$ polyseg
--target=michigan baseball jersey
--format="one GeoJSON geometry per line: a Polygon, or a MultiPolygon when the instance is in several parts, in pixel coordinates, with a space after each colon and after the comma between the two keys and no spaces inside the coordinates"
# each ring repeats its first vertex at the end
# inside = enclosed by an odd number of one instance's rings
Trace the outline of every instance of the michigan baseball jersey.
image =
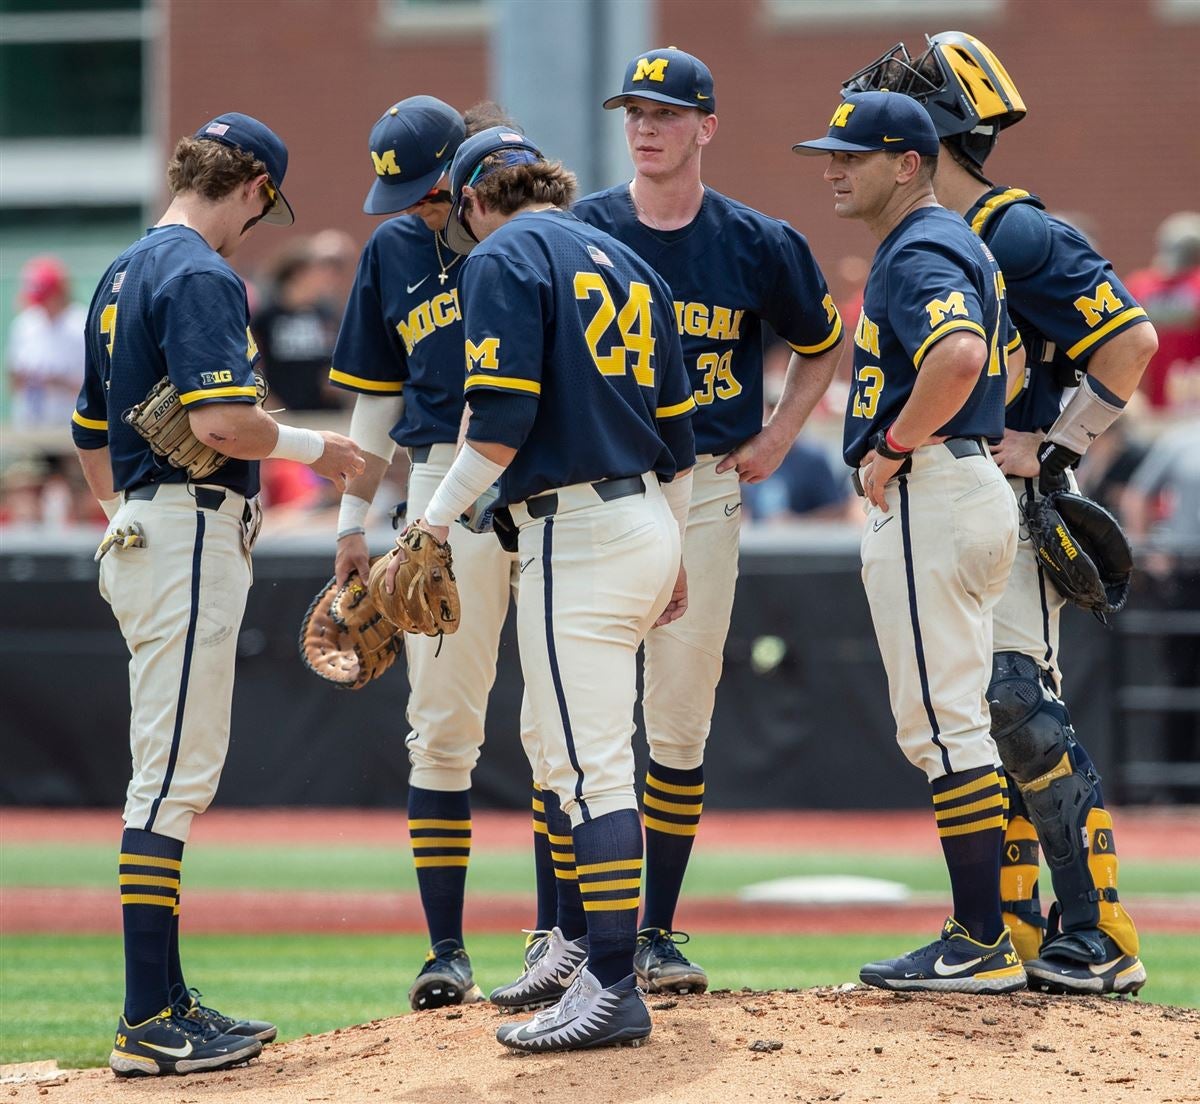
{"type": "Polygon", "coordinates": [[[1025,432],[1047,429],[1059,416],[1064,388],[1075,385],[1089,358],[1108,341],[1130,327],[1148,320],[1145,312],[1115,274],[1110,263],[1098,254],[1079,230],[1045,212],[1043,203],[1035,196],[1018,188],[996,187],[982,195],[965,216],[972,229],[987,243],[1005,277],[1008,310],[1026,348],[1026,372],[1007,381],[1007,427],[1025,432]]]}
{"type": "Polygon", "coordinates": [[[762,430],[763,407],[762,366],[763,320],[800,355],[815,356],[833,347],[841,337],[842,324],[824,279],[803,236],[788,226],[706,187],[701,208],[691,225],[675,231],[655,231],[639,221],[627,183],[582,198],[572,209],[579,218],[605,231],[633,249],[667,282],[673,294],[675,317],[697,408],[694,423],[697,454],[726,454],[762,430]]]}
{"type": "Polygon", "coordinates": [[[568,213],[551,210],[519,215],[487,238],[465,261],[460,282],[465,312],[466,395],[472,406],[471,439],[500,442],[519,449],[500,484],[505,501],[513,504],[551,488],[654,472],[665,482],[694,461],[691,434],[671,424],[690,417],[696,407],[675,337],[671,293],[661,278],[629,249],[568,213]]]}
{"type": "Polygon", "coordinates": [[[401,216],[384,222],[374,231],[363,251],[333,355],[330,380],[339,387],[368,395],[404,394],[403,416],[390,434],[400,446],[412,447],[457,441],[463,406],[463,335],[457,281],[461,267],[456,256],[415,216],[401,216]]]}
{"type": "Polygon", "coordinates": [[[874,433],[891,425],[911,395],[923,360],[938,341],[953,331],[973,332],[987,343],[987,363],[964,406],[936,433],[943,436],[984,437],[996,442],[1003,436],[1007,318],[1004,305],[1004,280],[990,252],[957,214],[937,206],[912,211],[883,241],[876,254],[864,293],[863,306],[854,337],[853,384],[848,397],[843,456],[850,467],[858,467],[874,433]]]}
{"type": "MultiPolygon", "coordinates": [[[[189,475],[153,453],[145,439],[121,420],[122,413],[143,400],[159,379],[169,376],[186,408],[214,402],[256,402],[253,368],[259,354],[250,336],[246,291],[241,279],[195,230],[179,224],[153,228],[110,265],[93,296],[87,318],[85,376],[72,420],[74,442],[83,450],[109,446],[115,491],[127,490],[150,483],[185,483],[189,475]]],[[[204,482],[224,486],[251,498],[259,490],[258,462],[230,459],[204,482]]]]}

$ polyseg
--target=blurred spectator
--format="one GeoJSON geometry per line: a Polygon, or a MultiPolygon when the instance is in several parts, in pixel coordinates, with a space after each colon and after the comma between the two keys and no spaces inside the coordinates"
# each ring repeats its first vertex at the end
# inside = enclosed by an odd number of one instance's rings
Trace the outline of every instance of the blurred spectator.
{"type": "Polygon", "coordinates": [[[339,320],[350,292],[357,262],[358,251],[353,238],[344,231],[330,228],[319,232],[313,236],[311,245],[313,261],[320,269],[325,281],[325,287],[321,295],[337,312],[339,320]]]}
{"type": "MultiPolygon", "coordinates": [[[[1138,550],[1138,566],[1147,574],[1165,611],[1200,613],[1200,452],[1194,447],[1200,428],[1200,418],[1192,418],[1154,443],[1143,463],[1137,469],[1123,497],[1123,516],[1128,533],[1138,550]]],[[[1163,664],[1169,686],[1195,694],[1200,688],[1200,634],[1167,636],[1163,653],[1163,664]]],[[[1165,759],[1178,763],[1200,764],[1200,710],[1185,708],[1186,700],[1165,715],[1165,759]]],[[[1200,787],[1175,787],[1167,795],[1176,800],[1190,802],[1200,800],[1200,787]]]]}
{"type": "Polygon", "coordinates": [[[261,365],[270,387],[269,407],[282,406],[290,411],[341,409],[344,404],[337,390],[329,384],[328,375],[340,317],[340,307],[331,300],[338,286],[337,270],[325,254],[322,260],[313,251],[313,239],[294,240],[275,260],[268,273],[273,286],[267,303],[252,315],[251,328],[262,357],[261,365]]]}
{"type": "Polygon", "coordinates": [[[7,351],[7,363],[12,397],[11,420],[20,427],[55,426],[67,430],[83,378],[85,307],[71,302],[68,272],[61,261],[52,256],[39,256],[28,261],[21,271],[19,301],[23,307],[13,320],[7,351]]]}
{"type": "Polygon", "coordinates": [[[1126,283],[1131,294],[1144,306],[1157,331],[1159,347],[1147,368],[1140,385],[1154,408],[1175,410],[1200,409],[1200,213],[1180,212],[1170,216],[1160,226],[1157,235],[1157,251],[1151,267],[1133,274],[1126,283]]]}

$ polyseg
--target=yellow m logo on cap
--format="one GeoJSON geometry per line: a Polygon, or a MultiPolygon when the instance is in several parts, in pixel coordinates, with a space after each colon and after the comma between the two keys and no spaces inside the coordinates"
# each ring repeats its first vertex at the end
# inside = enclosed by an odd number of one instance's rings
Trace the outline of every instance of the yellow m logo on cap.
{"type": "Polygon", "coordinates": [[[632,80],[635,82],[646,79],[657,82],[664,82],[665,74],[670,59],[662,58],[653,59],[647,58],[639,58],[632,80]]]}
{"type": "Polygon", "coordinates": [[[854,111],[856,105],[847,103],[843,103],[837,109],[831,119],[829,125],[831,127],[845,127],[850,114],[854,111]]]}
{"type": "Polygon", "coordinates": [[[376,173],[380,176],[389,175],[399,175],[401,170],[397,163],[395,149],[389,149],[381,155],[372,150],[371,155],[376,173]]]}

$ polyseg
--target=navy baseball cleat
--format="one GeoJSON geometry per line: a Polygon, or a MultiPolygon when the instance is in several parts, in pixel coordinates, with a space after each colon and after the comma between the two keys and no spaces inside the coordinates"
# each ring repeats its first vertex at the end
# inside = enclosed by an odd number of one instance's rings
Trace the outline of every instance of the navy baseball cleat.
{"type": "Polygon", "coordinates": [[[583,966],[562,998],[554,1005],[539,1012],[529,1022],[504,1024],[497,1029],[497,1040],[504,1046],[527,1052],[553,1052],[607,1046],[641,1046],[650,1034],[653,1026],[633,973],[607,989],[583,966]]]}
{"type": "Polygon", "coordinates": [[[524,930],[526,937],[523,955],[525,969],[530,967],[546,952],[548,937],[551,931],[541,929],[524,930]]]}
{"type": "Polygon", "coordinates": [[[553,1004],[561,999],[587,959],[587,937],[571,941],[565,940],[560,929],[555,927],[540,941],[539,952],[531,964],[527,953],[525,973],[512,984],[494,989],[489,999],[499,1007],[512,1011],[527,1011],[553,1004]]]}
{"type": "Polygon", "coordinates": [[[257,1039],[225,1034],[205,1023],[179,1017],[168,1008],[141,1023],[129,1026],[123,1014],[119,1019],[114,1046],[109,1058],[109,1066],[118,1077],[150,1076],[218,1071],[247,1063],[262,1052],[262,1043],[257,1039]]]}
{"type": "Polygon", "coordinates": [[[634,960],[635,971],[640,985],[648,993],[701,994],[707,990],[708,978],[703,968],[687,959],[678,949],[678,944],[689,942],[687,933],[669,931],[657,928],[644,928],[638,932],[634,960]]]}
{"type": "Polygon", "coordinates": [[[267,1021],[247,1020],[236,1020],[202,1004],[200,992],[194,988],[183,991],[181,986],[177,986],[171,993],[172,1006],[176,1016],[196,1022],[210,1025],[220,1033],[256,1039],[263,1043],[269,1043],[277,1037],[278,1031],[277,1026],[267,1021]]]}
{"type": "Polygon", "coordinates": [[[451,938],[437,942],[428,954],[425,963],[409,991],[409,1001],[414,1012],[454,1005],[480,1002],[486,999],[474,979],[470,958],[461,945],[451,938]]]}
{"type": "Polygon", "coordinates": [[[1030,988],[1058,994],[1136,994],[1146,982],[1146,970],[1138,957],[1124,952],[1107,933],[1099,930],[1088,930],[1057,935],[1043,944],[1039,956],[1024,963],[1030,988]]]}
{"type": "Polygon", "coordinates": [[[860,971],[860,980],[868,985],[893,990],[998,994],[1024,989],[1027,983],[1026,973],[1014,948],[1007,927],[994,943],[985,945],[972,939],[964,927],[950,916],[943,926],[940,938],[935,942],[897,958],[866,964],[860,971]]]}

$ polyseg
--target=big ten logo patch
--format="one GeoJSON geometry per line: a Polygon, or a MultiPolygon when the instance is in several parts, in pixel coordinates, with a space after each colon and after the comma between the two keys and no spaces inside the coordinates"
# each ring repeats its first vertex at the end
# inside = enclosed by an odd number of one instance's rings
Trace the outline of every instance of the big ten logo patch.
{"type": "Polygon", "coordinates": [[[665,75],[670,59],[662,58],[653,59],[649,58],[639,58],[631,81],[635,82],[646,80],[662,83],[665,79],[665,75]]]}
{"type": "Polygon", "coordinates": [[[202,387],[206,387],[232,383],[233,379],[233,374],[229,369],[215,372],[207,371],[200,373],[200,382],[202,387]]]}
{"type": "Polygon", "coordinates": [[[449,326],[461,319],[458,289],[452,291],[440,293],[414,307],[409,313],[406,319],[396,324],[396,329],[405,346],[406,352],[410,355],[418,343],[441,327],[449,326]]]}
{"type": "Polygon", "coordinates": [[[718,340],[738,340],[745,310],[693,302],[674,301],[678,333],[718,340]]]}

